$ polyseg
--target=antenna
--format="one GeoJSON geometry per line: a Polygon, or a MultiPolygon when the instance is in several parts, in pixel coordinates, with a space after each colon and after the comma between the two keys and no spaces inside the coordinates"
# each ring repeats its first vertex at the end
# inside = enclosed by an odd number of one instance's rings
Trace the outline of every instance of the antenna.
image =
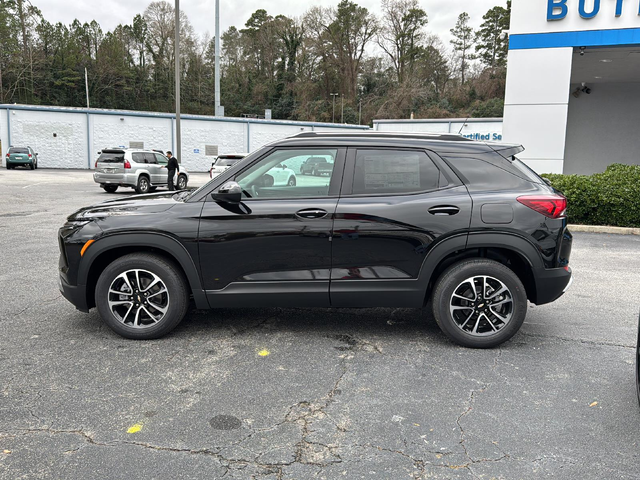
{"type": "Polygon", "coordinates": [[[466,124],[470,117],[467,117],[463,123],[458,133],[458,135],[460,135],[466,124]]]}

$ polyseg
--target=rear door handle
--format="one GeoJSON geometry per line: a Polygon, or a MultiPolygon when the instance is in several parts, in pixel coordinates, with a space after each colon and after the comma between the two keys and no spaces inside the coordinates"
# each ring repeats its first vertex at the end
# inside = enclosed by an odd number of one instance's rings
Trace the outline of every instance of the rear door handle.
{"type": "Polygon", "coordinates": [[[460,212],[460,208],[455,206],[437,206],[429,209],[429,213],[436,216],[452,216],[457,214],[460,212]]]}
{"type": "Polygon", "coordinates": [[[306,210],[301,210],[296,213],[296,216],[307,219],[320,219],[325,217],[328,215],[327,211],[320,209],[304,209],[306,210]]]}

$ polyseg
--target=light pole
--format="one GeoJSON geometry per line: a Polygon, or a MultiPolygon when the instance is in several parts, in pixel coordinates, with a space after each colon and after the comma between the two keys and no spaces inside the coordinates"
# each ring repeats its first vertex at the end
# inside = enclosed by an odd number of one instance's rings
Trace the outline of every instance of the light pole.
{"type": "Polygon", "coordinates": [[[332,93],[330,94],[333,98],[333,116],[332,123],[335,123],[335,100],[336,96],[339,96],[339,93],[332,93]]]}
{"type": "Polygon", "coordinates": [[[220,93],[220,21],[219,0],[216,0],[215,5],[215,116],[221,116],[220,93]]]}
{"type": "Polygon", "coordinates": [[[180,19],[179,0],[175,0],[175,53],[174,51],[175,59],[175,98],[176,120],[176,137],[177,141],[176,146],[177,148],[174,154],[180,163],[181,161],[181,137],[180,114],[180,46],[179,42],[180,40],[180,19]]]}

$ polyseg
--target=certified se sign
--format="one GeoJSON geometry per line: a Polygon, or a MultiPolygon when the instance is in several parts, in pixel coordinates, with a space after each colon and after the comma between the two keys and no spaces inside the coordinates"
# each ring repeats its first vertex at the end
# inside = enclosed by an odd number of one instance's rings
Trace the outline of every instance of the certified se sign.
{"type": "MultiPolygon", "coordinates": [[[[569,14],[568,0],[548,0],[547,19],[549,21],[562,20],[569,14]]],[[[578,0],[578,12],[581,17],[585,19],[592,19],[596,17],[600,11],[601,4],[601,0],[590,0],[588,3],[587,0],[578,0]]],[[[634,1],[636,2],[639,0],[612,0],[616,2],[615,17],[621,17],[623,10],[624,2],[634,1]]],[[[640,5],[638,5],[638,15],[640,15],[640,5]]]]}

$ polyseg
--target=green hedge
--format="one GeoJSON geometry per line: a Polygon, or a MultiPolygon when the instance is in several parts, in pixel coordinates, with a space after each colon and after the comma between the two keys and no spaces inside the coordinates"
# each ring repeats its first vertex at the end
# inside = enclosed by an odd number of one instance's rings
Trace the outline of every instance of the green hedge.
{"type": "Polygon", "coordinates": [[[570,223],[593,225],[601,225],[625,227],[640,227],[640,165],[631,165],[613,164],[608,167],[604,173],[595,174],[590,176],[547,174],[542,177],[549,179],[554,187],[565,195],[568,200],[568,218],[570,223]]]}

